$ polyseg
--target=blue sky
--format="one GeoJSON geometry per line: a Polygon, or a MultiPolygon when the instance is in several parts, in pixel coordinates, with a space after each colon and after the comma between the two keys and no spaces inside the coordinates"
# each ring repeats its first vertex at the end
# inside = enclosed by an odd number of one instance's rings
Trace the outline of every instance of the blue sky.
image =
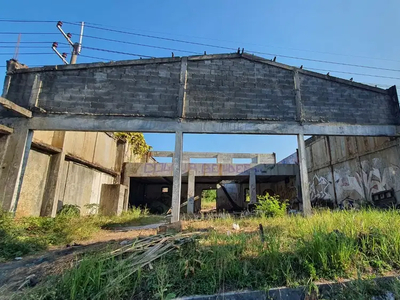
{"type": "MultiPolygon", "coordinates": [[[[281,57],[287,56],[390,69],[400,70],[400,31],[400,1],[393,0],[379,1],[368,0],[306,1],[227,1],[210,0],[196,1],[125,1],[86,0],[77,2],[74,7],[72,2],[40,0],[14,0],[11,5],[1,5],[0,19],[37,20],[57,20],[73,22],[83,21],[112,29],[127,31],[139,34],[175,39],[231,48],[244,48],[248,52],[258,51],[276,55],[279,62],[309,68],[329,70],[331,75],[370,84],[377,84],[385,89],[395,84],[400,85],[400,71],[391,71],[334,64],[281,57]],[[335,71],[365,74],[361,75],[339,73],[335,71]]],[[[295,137],[269,136],[195,135],[184,135],[184,151],[257,152],[277,152],[277,158],[281,159],[295,151],[297,145],[295,137]]],[[[50,48],[53,41],[65,42],[55,27],[57,23],[11,23],[0,20],[0,42],[16,42],[17,34],[1,34],[5,32],[22,32],[19,60],[29,66],[61,64],[50,48]],[[29,44],[23,42],[49,42],[42,44],[29,44]],[[35,55],[27,54],[33,52],[46,54],[35,55]],[[45,35],[40,33],[54,33],[54,35],[45,35]]],[[[82,55],[77,62],[94,62],[99,60],[82,56],[84,55],[114,60],[133,59],[137,57],[89,49],[84,47],[96,48],[159,57],[169,57],[172,51],[157,48],[119,43],[84,37],[82,55]]],[[[87,27],[84,32],[88,36],[119,40],[159,47],[173,48],[176,56],[189,55],[193,53],[216,53],[233,52],[227,49],[168,41],[160,39],[105,31],[87,27]]],[[[174,150],[174,135],[145,134],[147,141],[156,150],[174,150]]],[[[0,43],[0,73],[5,74],[5,60],[12,57],[14,44],[0,43]]],[[[78,38],[79,27],[71,24],[64,24],[65,31],[73,33],[73,41],[78,38]]],[[[268,59],[274,57],[266,54],[260,54],[268,59]]],[[[69,53],[68,47],[60,49],[69,53]]]]}

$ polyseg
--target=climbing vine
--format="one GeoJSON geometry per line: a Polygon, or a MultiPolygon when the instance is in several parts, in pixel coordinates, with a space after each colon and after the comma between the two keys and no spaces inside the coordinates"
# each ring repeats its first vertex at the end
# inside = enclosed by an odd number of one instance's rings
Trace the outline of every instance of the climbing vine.
{"type": "Polygon", "coordinates": [[[131,150],[134,155],[144,156],[145,155],[153,148],[147,144],[145,140],[144,136],[142,133],[134,132],[115,132],[114,135],[118,138],[125,140],[131,147],[131,150]]]}

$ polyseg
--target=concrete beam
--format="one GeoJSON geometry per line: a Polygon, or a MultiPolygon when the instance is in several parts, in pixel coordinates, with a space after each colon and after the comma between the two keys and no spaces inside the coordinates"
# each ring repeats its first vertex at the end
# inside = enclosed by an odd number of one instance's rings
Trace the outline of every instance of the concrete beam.
{"type": "Polygon", "coordinates": [[[181,183],[182,179],[181,174],[182,155],[183,149],[183,132],[176,132],[175,137],[175,153],[173,159],[173,180],[172,203],[172,214],[171,223],[178,222],[180,218],[180,213],[181,191],[181,183]]]}
{"type": "Polygon", "coordinates": [[[306,156],[306,150],[305,146],[304,135],[300,134],[299,134],[297,138],[298,138],[298,152],[299,158],[300,176],[302,196],[303,209],[303,213],[306,217],[311,215],[311,204],[309,186],[308,174],[306,156]]]}
{"type": "Polygon", "coordinates": [[[0,105],[1,105],[5,108],[14,112],[18,113],[18,114],[28,118],[31,118],[32,116],[32,112],[29,110],[18,105],[13,102],[2,97],[0,97],[0,105]]]}
{"type": "Polygon", "coordinates": [[[0,134],[12,134],[13,132],[13,128],[7,127],[9,126],[1,125],[0,123],[0,134]]]}
{"type": "Polygon", "coordinates": [[[190,170],[188,176],[188,181],[187,200],[187,213],[189,214],[193,214],[195,210],[194,204],[195,202],[194,198],[195,196],[195,174],[193,170],[190,170]]]}
{"type": "MultiPolygon", "coordinates": [[[[195,175],[205,177],[209,176],[213,177],[230,176],[243,176],[248,177],[251,170],[254,170],[255,174],[259,176],[295,176],[298,169],[298,165],[280,164],[198,164],[194,163],[188,164],[181,163],[181,176],[188,176],[188,171],[194,171],[195,175]]],[[[125,163],[123,173],[125,177],[169,177],[174,176],[174,164],[168,163],[125,163]]]]}
{"type": "MultiPolygon", "coordinates": [[[[132,131],[145,132],[174,133],[178,131],[186,133],[238,134],[263,134],[286,135],[295,135],[299,134],[308,135],[363,136],[400,136],[400,126],[392,125],[355,125],[339,123],[325,123],[307,124],[301,125],[296,122],[282,122],[282,123],[262,121],[213,121],[185,120],[161,118],[153,118],[114,116],[70,115],[37,115],[28,122],[29,128],[35,130],[85,131],[132,131]]],[[[15,124],[21,121],[21,118],[4,118],[1,123],[8,124],[15,124]]]]}

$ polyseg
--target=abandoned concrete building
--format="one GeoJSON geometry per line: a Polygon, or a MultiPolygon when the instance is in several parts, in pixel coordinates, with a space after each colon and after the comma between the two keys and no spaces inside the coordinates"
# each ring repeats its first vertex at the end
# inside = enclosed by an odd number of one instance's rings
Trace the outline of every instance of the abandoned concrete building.
{"type": "MultiPolygon", "coordinates": [[[[182,165],[182,198],[181,203],[188,203],[184,206],[188,213],[200,212],[201,206],[201,195],[203,190],[213,189],[217,190],[216,209],[222,211],[241,211],[246,209],[248,203],[254,203],[257,195],[268,193],[278,194],[284,199],[297,200],[297,195],[299,180],[298,164],[283,165],[276,164],[275,154],[223,153],[207,153],[183,152],[182,165]],[[216,163],[191,163],[190,158],[214,158],[216,163]],[[244,164],[232,162],[234,158],[250,159],[252,163],[244,164]]],[[[171,203],[172,193],[172,183],[173,175],[171,163],[125,163],[124,168],[124,185],[130,186],[130,203],[135,206],[144,205],[157,211],[157,208],[162,211],[171,203]]],[[[152,152],[153,157],[173,157],[173,152],[164,151],[152,152]]]]}
{"type": "Polygon", "coordinates": [[[297,198],[304,215],[311,214],[311,200],[322,199],[338,203],[348,199],[369,199],[399,196],[399,162],[400,111],[396,87],[383,89],[286,65],[245,53],[146,59],[112,62],[28,68],[12,60],[7,62],[7,72],[0,104],[0,202],[3,209],[21,214],[52,215],[62,203],[77,203],[81,205],[96,203],[106,212],[118,213],[132,204],[149,201],[153,196],[146,190],[146,186],[155,186],[158,193],[166,192],[171,199],[172,221],[179,221],[182,202],[187,201],[187,212],[198,211],[199,207],[196,200],[202,188],[219,188],[219,208],[244,207],[248,188],[251,202],[256,201],[256,194],[269,190],[288,198],[297,198]],[[251,164],[235,164],[217,159],[216,163],[199,165],[190,163],[191,154],[183,154],[183,137],[191,133],[220,134],[273,134],[297,136],[298,154],[276,164],[274,155],[254,156],[251,164]],[[126,153],[119,149],[120,142],[105,132],[150,132],[175,134],[175,151],[158,155],[173,155],[172,163],[140,163],[124,159],[126,153]],[[305,143],[304,136],[314,136],[305,143]],[[379,114],[371,114],[375,109],[379,114]]]}

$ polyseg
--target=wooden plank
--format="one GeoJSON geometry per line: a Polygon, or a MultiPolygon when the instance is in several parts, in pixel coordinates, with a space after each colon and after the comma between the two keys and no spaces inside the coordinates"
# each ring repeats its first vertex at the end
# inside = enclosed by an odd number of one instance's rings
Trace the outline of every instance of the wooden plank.
{"type": "Polygon", "coordinates": [[[32,113],[31,111],[20,106],[11,101],[6,99],[2,97],[0,97],[0,104],[7,109],[11,110],[19,114],[28,118],[30,118],[32,117],[32,113]]]}
{"type": "Polygon", "coordinates": [[[14,128],[7,127],[9,126],[1,125],[0,123],[0,134],[12,134],[14,130],[12,129],[14,128]]]}

